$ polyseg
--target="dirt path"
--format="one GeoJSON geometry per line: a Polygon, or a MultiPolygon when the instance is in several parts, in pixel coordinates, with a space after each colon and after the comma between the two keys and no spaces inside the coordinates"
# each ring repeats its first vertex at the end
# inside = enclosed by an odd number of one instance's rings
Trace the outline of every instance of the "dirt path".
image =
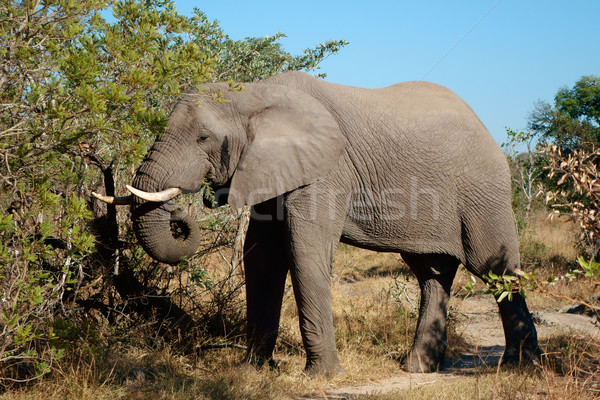
{"type": "MultiPolygon", "coordinates": [[[[452,311],[456,319],[456,332],[465,339],[474,350],[467,354],[461,354],[459,358],[446,365],[443,372],[427,374],[416,374],[406,373],[391,377],[378,382],[355,386],[340,387],[314,396],[302,397],[301,400],[343,400],[369,394],[380,394],[396,391],[410,390],[420,386],[458,380],[476,366],[497,366],[504,349],[504,336],[501,323],[493,296],[477,296],[456,302],[452,311]]],[[[561,333],[574,332],[586,333],[600,337],[600,331],[592,323],[593,319],[582,315],[551,311],[538,311],[533,313],[540,339],[561,333]]]]}

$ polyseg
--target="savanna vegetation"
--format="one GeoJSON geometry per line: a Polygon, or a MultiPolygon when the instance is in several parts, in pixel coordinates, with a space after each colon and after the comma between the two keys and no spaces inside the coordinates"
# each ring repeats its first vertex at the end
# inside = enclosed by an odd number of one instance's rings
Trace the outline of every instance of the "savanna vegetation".
{"type": "MultiPolygon", "coordinates": [[[[286,291],[280,338],[276,347],[279,368],[256,370],[240,363],[244,353],[244,299],[240,248],[248,213],[229,209],[205,210],[199,197],[184,196],[179,204],[198,220],[205,239],[195,256],[173,268],[149,259],[135,241],[126,211],[98,203],[89,196],[92,190],[110,195],[123,193],[150,144],[164,129],[169,111],[181,93],[209,81],[243,82],[265,78],[286,70],[318,71],[319,62],[348,44],[342,40],[321,43],[297,56],[284,51],[279,42],[283,34],[235,41],[198,9],[191,17],[179,15],[172,0],[0,0],[0,317],[0,394],[7,399],[41,398],[84,399],[206,398],[211,399],[284,398],[309,393],[320,393],[332,386],[370,381],[400,373],[399,361],[408,352],[416,322],[418,287],[399,257],[340,246],[334,263],[333,284],[337,344],[347,376],[309,379],[302,374],[304,359],[292,290],[286,291]]],[[[525,291],[532,309],[571,307],[598,317],[600,285],[599,246],[600,225],[596,215],[599,205],[600,78],[586,75],[571,88],[560,89],[553,104],[537,103],[527,132],[509,131],[505,148],[514,172],[514,206],[521,237],[523,274],[516,278],[491,276],[487,282],[475,281],[463,270],[453,288],[455,300],[489,291],[525,291]]],[[[482,368],[445,390],[435,385],[395,396],[454,398],[458,396],[489,398],[492,392],[496,397],[589,398],[600,393],[600,349],[596,341],[582,334],[548,338],[541,344],[548,355],[540,368],[522,371],[482,368]]],[[[449,357],[458,357],[467,344],[450,325],[449,357]]]]}

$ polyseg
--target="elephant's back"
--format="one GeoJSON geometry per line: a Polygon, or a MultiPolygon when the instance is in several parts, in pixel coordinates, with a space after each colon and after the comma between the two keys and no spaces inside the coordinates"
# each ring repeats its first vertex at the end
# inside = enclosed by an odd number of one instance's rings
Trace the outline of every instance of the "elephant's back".
{"type": "MultiPolygon", "coordinates": [[[[452,91],[441,85],[423,81],[408,81],[377,89],[367,89],[326,82],[300,72],[289,72],[264,81],[295,87],[315,97],[332,113],[349,141],[347,156],[351,163],[355,163],[356,175],[361,182],[371,182],[382,175],[406,178],[408,173],[443,190],[462,192],[468,196],[475,191],[474,186],[493,192],[504,191],[510,184],[508,165],[505,156],[484,125],[467,103],[452,91]],[[374,165],[387,173],[373,176],[374,165]]],[[[390,182],[382,182],[383,187],[390,182]]]]}
{"type": "Polygon", "coordinates": [[[429,140],[450,141],[459,143],[472,141],[477,138],[484,140],[491,139],[489,132],[468,104],[452,91],[446,87],[433,83],[421,81],[409,81],[400,83],[380,89],[369,90],[368,96],[385,110],[384,114],[395,120],[400,128],[400,132],[405,131],[411,131],[413,139],[418,135],[425,137],[429,140]]]}
{"type": "Polygon", "coordinates": [[[397,124],[395,128],[379,131],[385,135],[390,135],[387,140],[402,143],[404,157],[411,159],[415,162],[424,161],[428,165],[451,169],[459,180],[473,180],[482,181],[476,176],[486,176],[486,180],[507,180],[509,175],[508,165],[504,154],[485,126],[466,102],[448,88],[434,83],[419,81],[408,81],[384,88],[372,90],[371,96],[383,97],[388,116],[397,124]]]}

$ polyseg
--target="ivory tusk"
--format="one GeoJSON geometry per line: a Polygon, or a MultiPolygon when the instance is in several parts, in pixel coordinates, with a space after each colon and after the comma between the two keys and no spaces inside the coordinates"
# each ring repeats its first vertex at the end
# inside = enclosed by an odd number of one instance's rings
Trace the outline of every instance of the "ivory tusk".
{"type": "Polygon", "coordinates": [[[148,193],[132,187],[133,186],[126,185],[127,189],[136,196],[142,199],[153,202],[165,202],[174,198],[183,192],[178,188],[171,188],[158,192],[148,193]]]}
{"type": "Polygon", "coordinates": [[[108,204],[121,205],[128,205],[132,204],[133,200],[133,196],[131,195],[122,197],[118,197],[110,196],[99,194],[95,192],[90,193],[96,198],[99,200],[108,204]]]}

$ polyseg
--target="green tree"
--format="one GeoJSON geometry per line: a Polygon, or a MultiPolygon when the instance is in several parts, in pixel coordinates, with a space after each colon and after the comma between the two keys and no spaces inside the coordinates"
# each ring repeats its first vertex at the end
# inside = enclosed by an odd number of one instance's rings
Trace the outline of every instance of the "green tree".
{"type": "MultiPolygon", "coordinates": [[[[304,50],[304,55],[294,56],[284,51],[277,41],[286,36],[280,32],[275,35],[258,38],[248,38],[244,40],[234,41],[225,36],[219,43],[211,42],[212,46],[202,47],[205,49],[210,48],[210,52],[219,60],[215,68],[213,76],[214,81],[232,80],[240,82],[249,82],[269,77],[285,71],[296,70],[310,71],[319,68],[318,64],[328,56],[337,53],[340,48],[348,43],[344,40],[334,41],[329,41],[314,48],[304,50]]],[[[317,76],[324,78],[327,74],[317,74],[317,76]]]]}
{"type": "MultiPolygon", "coordinates": [[[[170,109],[180,94],[208,80],[233,79],[242,81],[259,79],[290,69],[312,69],[346,43],[342,41],[327,42],[296,57],[286,53],[277,42],[283,35],[234,41],[197,9],[190,18],[178,14],[172,0],[0,0],[0,211],[0,369],[4,371],[0,379],[28,380],[44,375],[63,351],[84,347],[72,345],[74,340],[86,340],[85,346],[89,347],[89,323],[116,322],[117,306],[149,318],[153,311],[144,314],[143,301],[136,300],[151,293],[149,305],[171,309],[177,308],[163,300],[169,297],[174,271],[166,278],[162,268],[143,256],[127,224],[116,224],[127,220],[126,215],[118,217],[113,207],[103,208],[89,199],[89,192],[103,186],[108,190],[122,191],[148,147],[164,129],[170,109]],[[81,308],[96,311],[97,318],[89,320],[76,313],[81,308]]],[[[190,262],[184,271],[191,271],[192,281],[206,286],[199,263],[190,262]]],[[[226,219],[215,218],[209,229],[224,229],[226,219]]]]}
{"type": "Polygon", "coordinates": [[[543,140],[551,142],[558,146],[565,152],[580,148],[589,150],[599,146],[600,142],[600,77],[589,75],[580,78],[572,88],[564,87],[557,92],[553,105],[542,101],[537,103],[529,118],[529,128],[539,137],[543,140]]]}
{"type": "MultiPolygon", "coordinates": [[[[528,124],[534,139],[538,141],[540,150],[537,156],[539,166],[542,170],[549,168],[551,155],[547,152],[548,144],[555,145],[562,155],[566,157],[578,150],[591,152],[600,147],[600,78],[593,75],[582,76],[572,87],[562,87],[556,93],[553,104],[541,101],[535,104],[534,110],[530,114],[528,124]]],[[[572,186],[569,180],[559,187],[557,180],[545,173],[539,179],[541,184],[547,192],[568,191],[571,195],[569,201],[581,202],[589,207],[589,197],[584,196],[572,186]]],[[[555,197],[551,196],[548,204],[552,206],[555,197]]]]}

